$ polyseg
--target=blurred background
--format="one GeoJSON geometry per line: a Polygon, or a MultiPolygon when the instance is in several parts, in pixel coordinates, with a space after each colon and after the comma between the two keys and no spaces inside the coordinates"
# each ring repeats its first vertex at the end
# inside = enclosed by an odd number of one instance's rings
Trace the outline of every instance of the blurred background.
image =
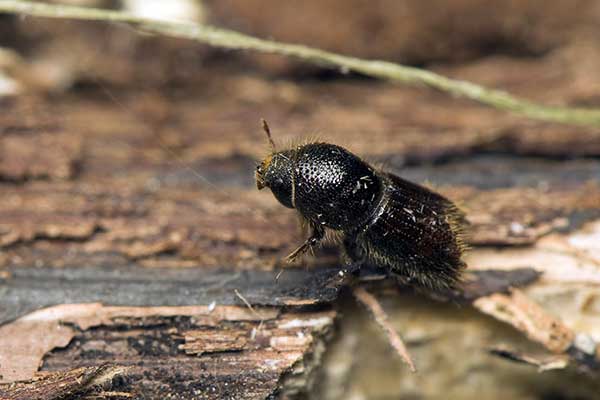
{"type": "MultiPolygon", "coordinates": [[[[543,274],[521,292],[540,309],[538,314],[509,296],[506,307],[537,315],[532,325],[516,311],[507,317],[499,308],[500,299],[487,297],[473,306],[439,302],[406,290],[383,288],[377,292],[396,329],[402,333],[420,371],[411,375],[361,308],[345,295],[333,307],[338,317],[318,342],[321,350],[304,348],[307,378],[291,386],[284,369],[269,379],[273,386],[246,398],[385,399],[600,399],[600,199],[600,129],[535,121],[422,87],[409,87],[275,55],[219,49],[192,41],[146,34],[124,24],[37,18],[0,14],[0,272],[7,283],[16,270],[197,268],[252,272],[272,271],[301,237],[294,214],[282,208],[269,194],[256,192],[253,179],[255,163],[269,150],[258,120],[268,120],[277,144],[292,143],[316,137],[342,146],[408,179],[433,186],[465,208],[472,226],[467,261],[471,270],[532,268],[543,274]],[[567,338],[566,344],[552,345],[557,325],[567,338]]],[[[470,0],[322,0],[318,1],[196,0],[73,0],[62,4],[122,10],[149,18],[209,24],[268,39],[301,44],[361,58],[392,61],[498,89],[546,105],[600,108],[600,2],[592,0],[553,1],[528,0],[493,2],[470,0]]],[[[104,332],[81,329],[62,351],[50,348],[39,356],[40,372],[132,358],[144,363],[179,357],[176,348],[152,353],[91,345],[110,341],[104,332]]],[[[153,398],[166,387],[175,398],[200,398],[177,386],[179,380],[165,372],[161,390],[137,375],[129,381],[140,398],[153,398]]],[[[303,262],[312,268],[337,263],[337,251],[327,249],[303,262]]],[[[147,325],[137,323],[136,332],[151,341],[147,325]]],[[[183,329],[181,323],[170,319],[165,329],[183,329]]]]}

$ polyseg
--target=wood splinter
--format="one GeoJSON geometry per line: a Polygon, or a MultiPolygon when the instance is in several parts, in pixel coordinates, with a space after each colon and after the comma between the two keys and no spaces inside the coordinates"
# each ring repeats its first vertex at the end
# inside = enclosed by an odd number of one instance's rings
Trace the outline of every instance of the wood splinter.
{"type": "Polygon", "coordinates": [[[389,342],[396,351],[397,353],[410,368],[411,372],[415,372],[417,371],[412,359],[401,337],[394,329],[389,322],[387,313],[384,311],[379,302],[375,297],[362,287],[358,286],[353,289],[353,294],[356,299],[365,306],[373,316],[378,325],[382,328],[387,337],[389,342]]]}
{"type": "Polygon", "coordinates": [[[234,289],[234,292],[238,298],[240,298],[242,301],[247,307],[259,320],[259,322],[258,327],[252,330],[251,339],[254,340],[256,336],[257,332],[260,332],[262,328],[264,321],[264,320],[259,313],[255,310],[247,299],[236,289],[234,289]]]}

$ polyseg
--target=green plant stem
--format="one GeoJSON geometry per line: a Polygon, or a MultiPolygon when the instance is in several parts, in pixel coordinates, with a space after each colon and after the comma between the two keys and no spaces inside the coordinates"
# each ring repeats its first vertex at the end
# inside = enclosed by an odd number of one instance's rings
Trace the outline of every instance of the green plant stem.
{"type": "Polygon", "coordinates": [[[344,72],[356,72],[369,76],[412,85],[425,85],[456,96],[468,98],[493,107],[538,120],[585,126],[600,127],[600,110],[596,109],[545,106],[513,96],[503,91],[491,89],[465,81],[452,79],[429,71],[384,61],[359,59],[301,45],[290,44],[261,39],[230,30],[222,29],[200,24],[181,22],[168,22],[143,18],[125,12],[61,5],[56,5],[14,0],[0,0],[0,12],[6,12],[41,17],[118,22],[127,24],[146,32],[193,40],[221,48],[236,49],[245,49],[297,58],[305,62],[337,68],[344,72]]]}

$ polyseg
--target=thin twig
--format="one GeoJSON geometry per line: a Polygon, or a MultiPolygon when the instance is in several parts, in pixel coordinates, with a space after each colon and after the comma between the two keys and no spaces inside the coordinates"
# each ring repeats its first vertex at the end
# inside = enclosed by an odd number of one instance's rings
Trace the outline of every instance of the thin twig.
{"type": "Polygon", "coordinates": [[[411,372],[416,372],[416,368],[410,355],[402,339],[389,323],[387,315],[376,298],[362,287],[358,286],[353,289],[353,294],[359,302],[366,306],[373,316],[378,324],[384,331],[390,343],[403,360],[410,368],[411,372]]]}
{"type": "Polygon", "coordinates": [[[343,73],[356,72],[369,76],[412,85],[425,85],[456,96],[468,98],[490,106],[538,120],[577,125],[600,127],[600,110],[589,108],[578,108],[545,106],[513,96],[506,92],[488,88],[466,81],[452,79],[426,70],[378,60],[366,60],[325,51],[306,46],[261,39],[230,30],[186,22],[169,22],[142,18],[126,12],[12,0],[0,0],[0,11],[41,17],[107,21],[125,23],[146,32],[194,40],[218,47],[232,49],[245,49],[297,58],[309,63],[339,68],[343,73]]]}
{"type": "Polygon", "coordinates": [[[261,331],[264,320],[260,314],[256,311],[245,297],[236,289],[234,289],[234,291],[237,297],[241,299],[242,301],[254,315],[255,317],[259,319],[259,324],[257,328],[252,333],[252,337],[250,338],[254,339],[255,337],[256,331],[261,331]]]}
{"type": "Polygon", "coordinates": [[[236,289],[234,289],[234,291],[237,297],[241,299],[242,301],[256,317],[261,318],[260,316],[244,296],[236,289]]]}
{"type": "Polygon", "coordinates": [[[276,275],[275,278],[275,282],[278,282],[279,280],[279,279],[283,273],[284,272],[284,268],[282,266],[279,271],[276,275]]]}

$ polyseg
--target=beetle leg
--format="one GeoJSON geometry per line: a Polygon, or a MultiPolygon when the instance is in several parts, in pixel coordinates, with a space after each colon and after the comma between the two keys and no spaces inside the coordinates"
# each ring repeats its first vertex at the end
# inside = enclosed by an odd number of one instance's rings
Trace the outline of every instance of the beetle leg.
{"type": "Polygon", "coordinates": [[[298,256],[303,254],[313,247],[320,243],[320,241],[324,238],[325,230],[320,226],[312,225],[312,233],[310,237],[306,239],[304,243],[291,253],[285,258],[286,262],[290,263],[294,261],[298,256]]]}

